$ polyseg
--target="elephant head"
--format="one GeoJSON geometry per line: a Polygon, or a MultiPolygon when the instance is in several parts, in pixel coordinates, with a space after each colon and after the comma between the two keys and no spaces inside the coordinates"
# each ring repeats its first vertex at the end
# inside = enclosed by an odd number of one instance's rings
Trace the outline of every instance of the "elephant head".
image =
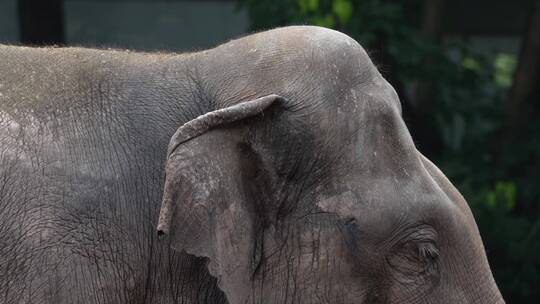
{"type": "Polygon", "coordinates": [[[307,110],[290,101],[295,97],[271,95],[238,103],[201,116],[181,126],[170,142],[166,165],[166,179],[158,233],[167,234],[173,249],[208,259],[208,271],[215,277],[230,303],[503,303],[502,299],[491,274],[477,227],[465,200],[435,165],[417,151],[402,119],[399,101],[393,89],[380,75],[341,94],[338,103],[333,106],[318,106],[307,110]]]}

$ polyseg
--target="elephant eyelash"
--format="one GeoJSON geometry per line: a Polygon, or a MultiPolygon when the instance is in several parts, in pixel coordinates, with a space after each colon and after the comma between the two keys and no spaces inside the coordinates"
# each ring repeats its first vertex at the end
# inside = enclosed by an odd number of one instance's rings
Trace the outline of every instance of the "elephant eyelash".
{"type": "Polygon", "coordinates": [[[439,256],[439,251],[435,244],[430,243],[426,243],[426,244],[419,245],[418,252],[419,256],[424,259],[429,261],[433,261],[437,259],[439,256]]]}

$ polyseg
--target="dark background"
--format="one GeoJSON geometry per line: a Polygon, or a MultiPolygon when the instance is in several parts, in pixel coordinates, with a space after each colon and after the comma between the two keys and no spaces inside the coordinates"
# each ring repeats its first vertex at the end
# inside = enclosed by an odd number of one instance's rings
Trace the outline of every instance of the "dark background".
{"type": "Polygon", "coordinates": [[[210,47],[251,31],[291,24],[313,24],[338,29],[358,40],[368,51],[383,74],[397,90],[403,104],[405,120],[419,149],[436,163],[462,192],[473,210],[482,235],[493,272],[507,303],[539,303],[540,293],[540,0],[406,0],[240,0],[236,1],[128,0],[0,0],[0,43],[38,45],[75,45],[154,50],[189,51],[210,47]]]}

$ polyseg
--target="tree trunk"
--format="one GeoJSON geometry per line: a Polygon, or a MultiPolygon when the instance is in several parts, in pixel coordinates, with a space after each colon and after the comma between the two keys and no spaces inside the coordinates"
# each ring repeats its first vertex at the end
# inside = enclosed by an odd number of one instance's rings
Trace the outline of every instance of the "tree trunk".
{"type": "Polygon", "coordinates": [[[18,0],[18,8],[20,32],[20,39],[23,44],[36,45],[62,45],[65,43],[64,36],[64,24],[63,0],[18,0]]]}
{"type": "Polygon", "coordinates": [[[442,31],[442,26],[444,6],[444,0],[425,0],[424,3],[423,21],[422,26],[422,31],[428,36],[436,39],[440,38],[442,31]]]}
{"type": "MultiPolygon", "coordinates": [[[[435,107],[434,102],[436,91],[436,84],[428,76],[418,82],[415,89],[414,98],[408,106],[404,107],[404,113],[408,115],[410,119],[408,124],[414,137],[423,153],[429,156],[439,155],[443,146],[440,138],[429,128],[433,123],[435,107]]],[[[442,36],[442,31],[445,0],[424,0],[421,30],[422,34],[434,43],[440,43],[442,36]]],[[[428,66],[432,66],[437,64],[436,59],[428,55],[423,60],[423,65],[428,66]]]]}
{"type": "Polygon", "coordinates": [[[535,6],[529,21],[529,25],[524,36],[520,55],[518,65],[515,72],[512,86],[506,103],[507,119],[506,126],[508,135],[511,136],[520,128],[518,127],[527,121],[527,111],[524,106],[527,100],[532,96],[538,85],[539,78],[538,72],[540,69],[540,0],[536,0],[535,6]]]}
{"type": "MultiPolygon", "coordinates": [[[[440,43],[442,32],[442,23],[444,11],[444,0],[424,0],[422,25],[421,32],[432,41],[437,44],[440,43]]],[[[416,92],[416,106],[420,117],[429,116],[433,113],[433,107],[434,83],[428,79],[419,82],[416,92]]],[[[424,59],[424,65],[429,66],[437,64],[432,56],[429,56],[424,59]]]]}

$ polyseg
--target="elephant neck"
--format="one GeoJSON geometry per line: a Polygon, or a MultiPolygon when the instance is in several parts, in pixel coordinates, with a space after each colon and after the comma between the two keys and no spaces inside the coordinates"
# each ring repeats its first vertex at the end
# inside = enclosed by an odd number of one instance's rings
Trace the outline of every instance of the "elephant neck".
{"type": "MultiPolygon", "coordinates": [[[[131,128],[138,129],[137,134],[142,134],[147,138],[147,142],[152,145],[166,148],[170,139],[176,130],[185,123],[197,117],[213,110],[213,101],[205,94],[201,78],[198,74],[198,62],[196,54],[178,54],[173,56],[169,56],[156,60],[143,61],[133,68],[135,72],[126,74],[128,85],[119,84],[125,88],[120,94],[126,96],[117,107],[113,107],[119,116],[128,118],[119,124],[129,123],[131,128]]],[[[124,82],[123,78],[115,81],[124,82]]]]}

